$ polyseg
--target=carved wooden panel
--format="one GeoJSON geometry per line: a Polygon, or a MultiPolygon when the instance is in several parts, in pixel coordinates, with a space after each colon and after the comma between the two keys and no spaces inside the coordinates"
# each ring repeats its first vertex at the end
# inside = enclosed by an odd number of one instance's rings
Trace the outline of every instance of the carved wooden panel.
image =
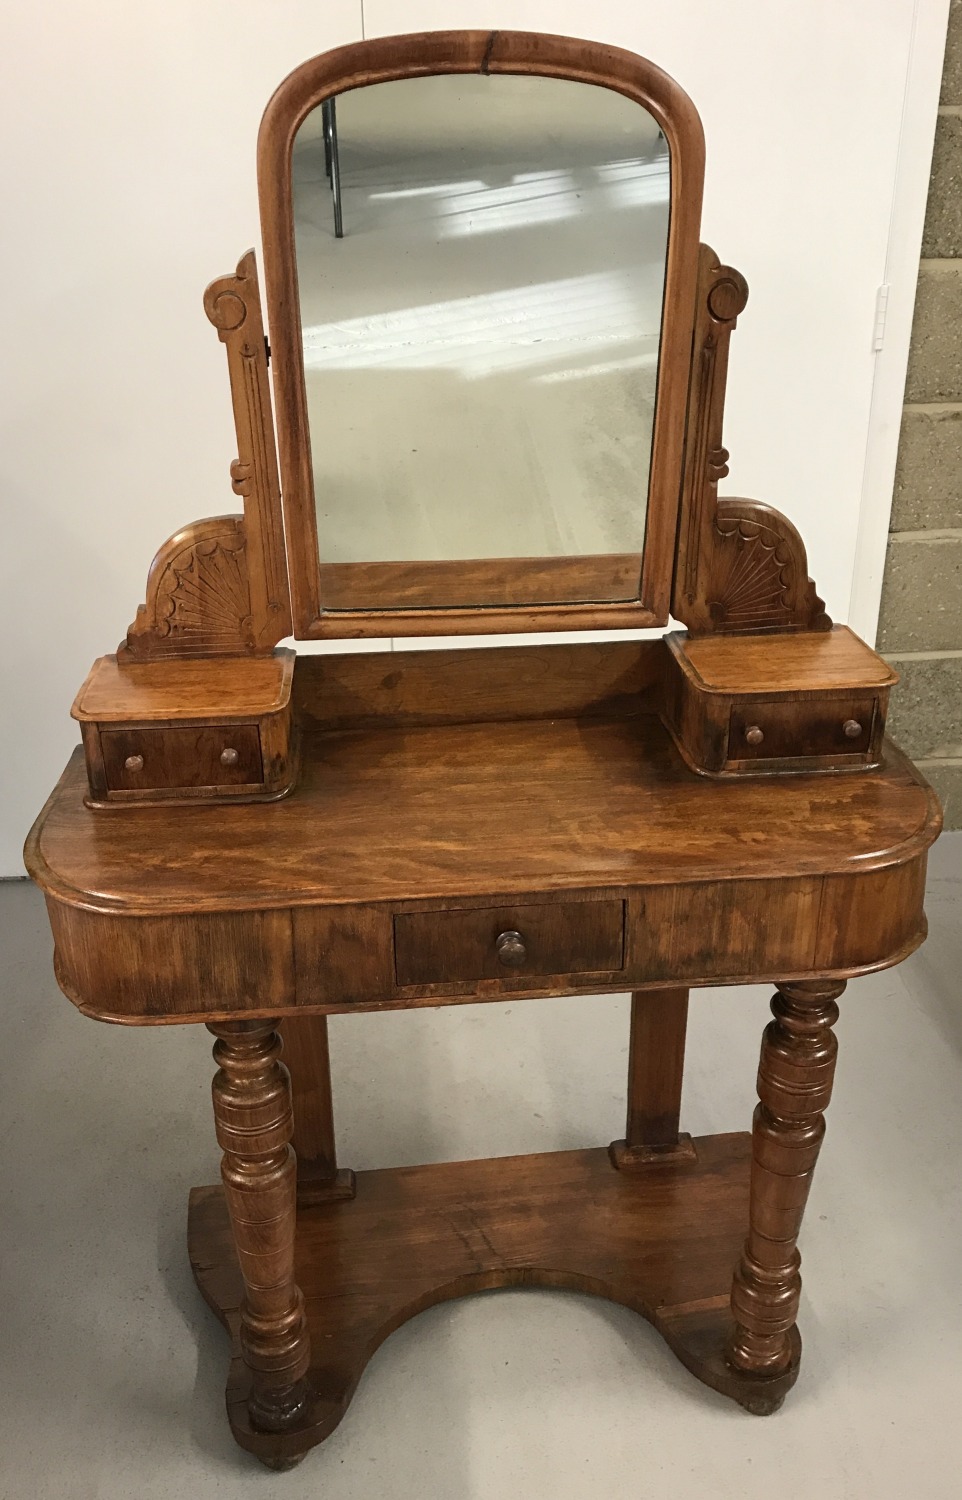
{"type": "Polygon", "coordinates": [[[694,635],[715,632],[748,633],[829,629],[831,622],[808,574],[805,548],[795,527],[776,509],[751,499],[717,499],[718,482],[728,475],[728,453],[721,440],[730,337],[749,292],[741,273],[720,264],[711,248],[702,246],[689,405],[689,417],[672,612],[694,635]]]}
{"type": "Polygon", "coordinates": [[[202,520],[184,528],[163,544],[149,571],[146,601],[127,633],[126,650],[137,657],[186,656],[266,652],[291,632],[291,615],[276,455],[267,372],[267,355],[253,250],[240,260],[235,274],[215,280],[205,292],[204,307],[227,350],[238,451],[230,471],[234,492],[244,498],[244,514],[202,520]]]}
{"type": "Polygon", "coordinates": [[[127,635],[127,650],[136,657],[178,655],[182,656],[254,651],[257,645],[251,606],[246,533],[242,517],[224,516],[194,523],[164,542],[152,564],[148,578],[146,603],[140,607],[127,635]]]}

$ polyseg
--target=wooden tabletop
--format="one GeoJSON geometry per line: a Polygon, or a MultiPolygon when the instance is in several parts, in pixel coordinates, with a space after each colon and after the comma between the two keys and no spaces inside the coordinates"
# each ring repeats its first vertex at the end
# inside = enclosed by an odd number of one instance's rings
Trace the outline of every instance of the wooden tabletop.
{"type": "Polygon", "coordinates": [[[72,905],[140,914],[261,909],[292,905],[406,901],[753,877],[859,872],[908,860],[936,838],[941,816],[936,797],[898,749],[887,742],[883,766],[877,771],[719,781],[688,772],[654,715],[623,719],[568,719],[331,731],[306,735],[300,781],[290,798],[267,804],[90,810],[82,803],[87,779],[78,749],[28,841],[28,868],[49,893],[72,905]]]}
{"type": "Polygon", "coordinates": [[[254,717],[276,711],[289,699],[295,658],[293,650],[280,648],[267,657],[178,659],[144,661],[111,655],[98,658],[76,697],[71,712],[75,720],[124,723],[171,719],[173,702],[179,717],[204,719],[254,717]]]}
{"type": "Polygon", "coordinates": [[[789,691],[803,693],[893,687],[899,678],[890,666],[847,627],[837,625],[830,631],[753,637],[710,635],[695,638],[680,634],[667,636],[668,642],[697,678],[703,691],[727,694],[760,694],[789,691]]]}

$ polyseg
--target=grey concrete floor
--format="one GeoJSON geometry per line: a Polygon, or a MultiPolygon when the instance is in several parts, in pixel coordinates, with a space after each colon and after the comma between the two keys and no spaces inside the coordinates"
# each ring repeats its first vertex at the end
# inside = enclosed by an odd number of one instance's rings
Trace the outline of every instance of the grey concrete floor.
{"type": "MultiPolygon", "coordinates": [[[[188,1186],[216,1179],[218,1159],[209,1118],[209,1037],[198,1028],[124,1029],[97,1025],[77,1015],[53,983],[50,940],[40,895],[24,882],[0,885],[5,1035],[2,1092],[2,1282],[0,1300],[0,1500],[247,1496],[476,1500],[586,1497],[761,1500],[956,1500],[962,1492],[957,1433],[962,1380],[962,998],[962,833],[939,842],[930,863],[930,942],[901,968],[854,982],[843,1000],[836,1099],[802,1237],[804,1365],[799,1383],[777,1416],[755,1419],[691,1379],[646,1324],[625,1310],[569,1293],[514,1291],[474,1297],[426,1312],[392,1336],[373,1359],[343,1425],[293,1473],[272,1475],[233,1446],[222,1410],[227,1341],[194,1288],[184,1250],[188,1186]]],[[[621,1132],[628,1001],[610,997],[339,1018],[331,1024],[342,1161],[362,1167],[603,1143],[621,1132]]],[[[695,994],[683,1121],[694,1133],[747,1127],[767,987],[695,994]]]]}

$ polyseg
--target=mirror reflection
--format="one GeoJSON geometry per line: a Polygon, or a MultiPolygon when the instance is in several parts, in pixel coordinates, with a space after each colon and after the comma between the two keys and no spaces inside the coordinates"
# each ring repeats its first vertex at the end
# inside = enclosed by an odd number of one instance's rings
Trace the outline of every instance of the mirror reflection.
{"type": "Polygon", "coordinates": [[[296,244],[305,373],[324,607],[382,608],[631,599],[637,596],[644,538],[668,228],[670,163],[655,119],[636,103],[609,89],[543,77],[444,75],[385,83],[346,92],[314,110],[301,125],[292,155],[296,244]]]}

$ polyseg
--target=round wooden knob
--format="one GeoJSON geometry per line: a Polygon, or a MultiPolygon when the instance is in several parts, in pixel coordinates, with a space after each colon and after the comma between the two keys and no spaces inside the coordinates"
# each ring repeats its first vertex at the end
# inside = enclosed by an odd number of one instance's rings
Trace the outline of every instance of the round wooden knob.
{"type": "Polygon", "coordinates": [[[501,933],[496,940],[496,949],[499,961],[504,965],[510,967],[518,967],[526,961],[527,955],[527,948],[522,936],[517,930],[510,930],[501,933]]]}
{"type": "Polygon", "coordinates": [[[125,761],[125,769],[130,772],[138,772],[142,770],[144,765],[144,759],[142,755],[138,754],[134,754],[127,757],[125,761]]]}
{"type": "Polygon", "coordinates": [[[850,739],[854,739],[860,737],[862,733],[862,726],[857,720],[849,719],[842,724],[844,736],[850,739]]]}
{"type": "Polygon", "coordinates": [[[764,733],[760,726],[756,725],[749,725],[745,731],[745,738],[748,744],[752,746],[760,745],[764,739],[764,733]]]}
{"type": "Polygon", "coordinates": [[[239,754],[237,750],[229,746],[223,750],[220,756],[220,763],[226,767],[231,767],[236,765],[239,760],[239,754]]]}

